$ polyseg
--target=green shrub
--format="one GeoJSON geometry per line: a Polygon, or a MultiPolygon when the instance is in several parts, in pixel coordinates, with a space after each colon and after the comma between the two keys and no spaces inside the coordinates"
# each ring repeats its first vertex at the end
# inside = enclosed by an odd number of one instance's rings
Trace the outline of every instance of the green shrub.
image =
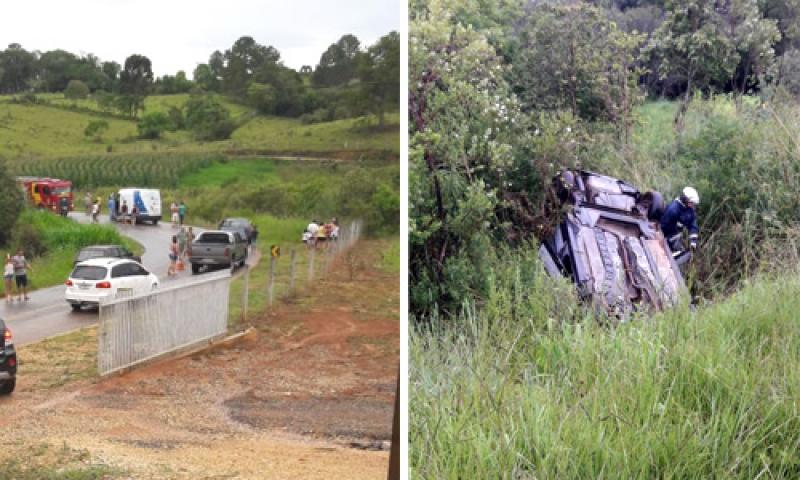
{"type": "Polygon", "coordinates": [[[193,95],[187,102],[185,106],[185,126],[194,133],[195,139],[208,141],[228,139],[236,128],[236,124],[231,118],[229,110],[222,105],[214,96],[208,95],[193,95]]]}
{"type": "Polygon", "coordinates": [[[92,138],[96,142],[102,142],[102,137],[103,133],[109,129],[109,125],[107,121],[100,119],[101,120],[94,119],[96,120],[91,120],[84,131],[85,136],[92,138]]]}
{"type": "Polygon", "coordinates": [[[89,87],[83,82],[79,80],[71,80],[68,84],[64,91],[65,98],[75,100],[82,99],[86,99],[90,92],[89,87]]]}
{"type": "Polygon", "coordinates": [[[170,128],[172,124],[170,118],[164,112],[151,112],[143,115],[137,125],[140,138],[147,139],[157,139],[161,137],[162,133],[170,128]]]}

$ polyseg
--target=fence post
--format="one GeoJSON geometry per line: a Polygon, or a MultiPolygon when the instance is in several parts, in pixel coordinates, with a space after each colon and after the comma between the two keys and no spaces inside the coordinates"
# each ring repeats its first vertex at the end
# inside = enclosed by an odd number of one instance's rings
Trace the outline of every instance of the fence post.
{"type": "Polygon", "coordinates": [[[249,282],[250,266],[246,264],[244,265],[243,279],[242,304],[241,311],[241,319],[243,323],[247,321],[248,308],[249,298],[249,282]]]}
{"type": "Polygon", "coordinates": [[[289,291],[289,295],[294,295],[294,289],[296,269],[296,250],[292,247],[290,254],[290,272],[289,291]]]}
{"type": "Polygon", "coordinates": [[[309,262],[308,269],[307,284],[313,283],[314,273],[315,248],[311,248],[309,251],[309,262]]]}
{"type": "Polygon", "coordinates": [[[275,273],[275,268],[277,259],[274,255],[270,257],[269,280],[269,303],[270,309],[273,304],[274,295],[275,273]]]}

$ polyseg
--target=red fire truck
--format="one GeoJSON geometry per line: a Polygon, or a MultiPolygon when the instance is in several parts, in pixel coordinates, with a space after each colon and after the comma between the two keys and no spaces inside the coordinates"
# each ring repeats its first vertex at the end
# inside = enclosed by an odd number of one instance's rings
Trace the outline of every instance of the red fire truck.
{"type": "Polygon", "coordinates": [[[70,180],[65,180],[42,177],[17,177],[17,182],[24,191],[26,200],[35,207],[41,209],[45,209],[58,212],[61,199],[67,198],[70,212],[74,208],[72,188],[72,184],[70,180]]]}

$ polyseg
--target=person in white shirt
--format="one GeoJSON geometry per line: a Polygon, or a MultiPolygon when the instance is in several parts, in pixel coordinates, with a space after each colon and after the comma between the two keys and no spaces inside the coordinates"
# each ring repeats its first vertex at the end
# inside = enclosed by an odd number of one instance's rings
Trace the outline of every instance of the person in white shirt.
{"type": "Polygon", "coordinates": [[[4,268],[4,278],[5,294],[6,302],[9,303],[13,301],[13,297],[12,295],[14,283],[15,272],[14,263],[9,253],[6,257],[6,262],[4,268]]]}
{"type": "Polygon", "coordinates": [[[314,246],[316,245],[317,234],[320,228],[318,221],[312,220],[307,227],[306,230],[310,235],[309,240],[309,245],[314,246]]]}

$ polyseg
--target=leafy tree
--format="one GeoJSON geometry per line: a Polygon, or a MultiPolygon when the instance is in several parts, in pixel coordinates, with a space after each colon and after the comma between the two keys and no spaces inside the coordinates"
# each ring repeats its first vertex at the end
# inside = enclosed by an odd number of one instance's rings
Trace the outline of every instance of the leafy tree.
{"type": "Polygon", "coordinates": [[[188,79],[184,71],[178,71],[175,76],[165,75],[157,80],[155,86],[156,91],[161,94],[166,94],[187,93],[194,87],[194,83],[188,79]]]}
{"type": "Polygon", "coordinates": [[[486,33],[472,29],[459,18],[476,16],[479,8],[476,3],[457,0],[431,0],[413,3],[409,28],[409,212],[409,266],[411,307],[415,314],[424,314],[436,309],[449,310],[460,307],[465,300],[479,297],[487,288],[487,256],[493,249],[493,241],[505,233],[504,222],[496,220],[510,182],[519,182],[517,190],[526,188],[529,137],[510,86],[506,79],[507,69],[500,49],[492,45],[486,33]]]}
{"type": "Polygon", "coordinates": [[[677,75],[682,81],[684,94],[682,105],[676,117],[676,124],[681,130],[683,115],[688,107],[688,102],[695,90],[706,90],[713,84],[722,84],[733,76],[739,59],[735,44],[730,37],[722,34],[723,18],[716,9],[715,2],[707,2],[703,0],[667,0],[665,4],[666,16],[664,21],[653,34],[645,50],[645,55],[660,62],[659,76],[662,80],[670,75],[677,75]]]}
{"type": "Polygon", "coordinates": [[[102,135],[109,129],[109,125],[107,121],[100,119],[95,120],[91,120],[85,129],[84,133],[87,138],[91,138],[98,143],[102,141],[102,135]]]}
{"type": "Polygon", "coordinates": [[[79,80],[71,80],[64,91],[65,98],[74,100],[79,99],[86,99],[90,93],[89,88],[85,83],[79,80]]]}
{"type": "Polygon", "coordinates": [[[138,122],[137,126],[140,138],[147,139],[157,139],[161,137],[162,133],[170,128],[171,124],[170,118],[164,112],[150,112],[145,114],[144,114],[138,122]]]}
{"type": "Polygon", "coordinates": [[[68,72],[69,67],[78,62],[78,57],[70,52],[58,49],[46,52],[42,54],[38,61],[40,88],[46,91],[53,92],[60,92],[65,91],[70,80],[76,79],[73,77],[69,77],[70,72],[68,72]]]}
{"type": "Polygon", "coordinates": [[[380,127],[385,124],[384,113],[398,105],[400,92],[399,82],[400,72],[400,44],[398,32],[391,32],[381,38],[364,53],[358,56],[358,73],[361,91],[361,101],[366,103],[367,107],[378,116],[380,127]]]}
{"type": "Polygon", "coordinates": [[[230,112],[215,97],[208,95],[193,95],[187,102],[184,107],[185,111],[185,126],[192,131],[197,139],[202,140],[220,140],[229,138],[236,127],[230,116],[230,112]]]}
{"type": "Polygon", "coordinates": [[[356,59],[360,51],[360,42],[353,34],[348,34],[343,36],[335,43],[329,46],[327,50],[322,54],[319,62],[313,74],[312,79],[313,85],[326,87],[340,85],[346,83],[356,77],[357,71],[356,59]]]}
{"type": "Polygon", "coordinates": [[[642,70],[635,67],[636,52],[644,40],[643,36],[624,32],[600,9],[589,5],[565,6],[544,5],[533,10],[521,28],[520,46],[515,55],[513,68],[515,88],[526,110],[569,110],[573,116],[589,120],[603,119],[620,126],[620,130],[627,132],[632,124],[632,107],[641,100],[637,85],[642,70]]]}
{"type": "Polygon", "coordinates": [[[117,90],[119,85],[119,78],[121,71],[121,66],[118,62],[111,61],[102,62],[101,69],[106,79],[106,85],[102,88],[109,92],[113,92],[117,90]]]}
{"type": "Polygon", "coordinates": [[[267,63],[260,67],[254,76],[253,81],[248,88],[247,94],[249,103],[264,113],[287,116],[296,116],[303,113],[303,96],[305,89],[302,78],[297,72],[278,63],[267,63]]]}
{"type": "Polygon", "coordinates": [[[219,79],[214,74],[208,64],[199,64],[195,69],[193,73],[193,77],[196,85],[208,92],[219,92],[219,79]]]}
{"type": "Polygon", "coordinates": [[[135,118],[139,111],[143,109],[145,97],[149,94],[153,81],[153,75],[151,62],[146,56],[135,54],[128,57],[120,74],[120,92],[124,98],[119,104],[127,109],[128,116],[135,118]]]}
{"type": "Polygon", "coordinates": [[[0,204],[0,245],[7,245],[11,237],[11,233],[19,215],[23,208],[23,199],[22,194],[13,177],[8,171],[4,161],[0,158],[0,196],[3,200],[0,204]]]}
{"type": "Polygon", "coordinates": [[[28,88],[28,84],[34,79],[36,66],[36,58],[33,53],[26,51],[20,44],[11,43],[8,48],[0,53],[0,71],[2,71],[2,76],[0,76],[0,93],[16,93],[21,92],[28,88]]]}
{"type": "Polygon", "coordinates": [[[222,84],[224,92],[242,98],[246,96],[248,85],[254,74],[265,64],[277,64],[280,59],[280,54],[274,47],[259,45],[252,37],[244,36],[236,41],[231,48],[224,52],[224,67],[222,71],[222,84]]]}

